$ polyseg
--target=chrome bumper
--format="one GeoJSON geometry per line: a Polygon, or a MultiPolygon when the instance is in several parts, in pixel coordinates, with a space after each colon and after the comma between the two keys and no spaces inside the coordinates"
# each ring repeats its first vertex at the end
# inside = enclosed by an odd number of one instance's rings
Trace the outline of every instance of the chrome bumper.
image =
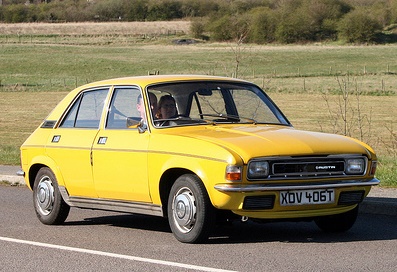
{"type": "Polygon", "coordinates": [[[340,188],[348,187],[365,186],[377,186],[380,182],[378,179],[374,178],[368,181],[356,180],[341,181],[333,183],[320,183],[288,184],[251,184],[231,184],[233,183],[225,184],[219,184],[214,186],[215,189],[222,192],[240,192],[244,193],[253,192],[278,191],[298,190],[317,189],[340,188]]]}

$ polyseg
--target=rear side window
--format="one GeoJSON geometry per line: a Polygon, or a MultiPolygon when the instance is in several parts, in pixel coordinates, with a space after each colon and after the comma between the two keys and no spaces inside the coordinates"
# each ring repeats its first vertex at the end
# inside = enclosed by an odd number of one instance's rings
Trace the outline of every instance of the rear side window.
{"type": "Polygon", "coordinates": [[[60,127],[67,128],[98,128],[100,123],[101,116],[103,111],[104,103],[108,93],[109,89],[107,88],[83,92],[74,103],[67,114],[65,118],[62,122],[60,127]]]}

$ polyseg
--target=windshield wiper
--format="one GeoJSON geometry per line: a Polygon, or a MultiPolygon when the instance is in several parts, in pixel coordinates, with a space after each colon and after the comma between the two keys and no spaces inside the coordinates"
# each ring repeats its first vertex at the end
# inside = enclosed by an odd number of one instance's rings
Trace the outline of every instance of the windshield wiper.
{"type": "Polygon", "coordinates": [[[156,126],[172,126],[179,125],[194,124],[205,123],[203,124],[213,123],[212,121],[195,118],[186,117],[186,116],[181,115],[179,116],[169,118],[155,119],[154,121],[156,126]]]}
{"type": "MultiPolygon", "coordinates": [[[[221,118],[225,120],[225,121],[229,121],[234,122],[232,121],[238,122],[242,121],[240,120],[243,119],[248,121],[251,123],[256,124],[257,122],[257,121],[251,118],[244,117],[240,116],[233,115],[215,114],[198,114],[202,117],[212,117],[221,118]]],[[[210,120],[215,123],[218,121],[219,123],[222,120],[210,120]]]]}

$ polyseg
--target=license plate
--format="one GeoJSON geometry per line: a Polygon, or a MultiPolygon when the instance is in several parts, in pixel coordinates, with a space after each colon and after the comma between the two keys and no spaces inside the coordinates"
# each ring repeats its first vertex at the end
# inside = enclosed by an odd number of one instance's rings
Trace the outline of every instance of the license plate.
{"type": "Polygon", "coordinates": [[[280,191],[280,205],[283,206],[306,205],[315,204],[323,204],[334,203],[335,199],[335,194],[334,189],[319,189],[317,190],[298,190],[284,191],[280,191]]]}

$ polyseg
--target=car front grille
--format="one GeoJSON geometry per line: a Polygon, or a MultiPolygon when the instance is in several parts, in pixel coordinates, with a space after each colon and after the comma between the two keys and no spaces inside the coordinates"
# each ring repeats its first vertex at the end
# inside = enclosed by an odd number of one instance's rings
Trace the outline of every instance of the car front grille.
{"type": "Polygon", "coordinates": [[[274,162],[272,165],[272,174],[275,178],[277,176],[286,177],[312,176],[324,176],[341,175],[344,173],[345,163],[344,161],[336,160],[332,160],[328,161],[309,161],[287,162],[274,162]]]}
{"type": "Polygon", "coordinates": [[[269,209],[273,209],[274,205],[275,197],[274,195],[268,195],[266,196],[248,196],[244,198],[243,209],[246,210],[258,210],[269,209]]]}
{"type": "MultiPolygon", "coordinates": [[[[357,155],[328,155],[330,156],[306,157],[280,157],[260,158],[256,158],[255,161],[263,160],[269,162],[269,174],[266,179],[278,180],[281,179],[285,180],[286,179],[324,178],[329,177],[345,177],[346,159],[353,158],[362,158],[367,159],[363,156],[357,155]]],[[[263,178],[258,178],[257,180],[263,180],[263,178]]],[[[250,180],[255,180],[251,178],[247,178],[250,180]]]]}
{"type": "MultiPolygon", "coordinates": [[[[274,208],[275,200],[275,195],[267,195],[265,196],[248,196],[244,198],[243,207],[244,210],[266,210],[274,208]]],[[[363,201],[365,192],[364,190],[359,190],[355,191],[349,191],[341,192],[339,196],[338,205],[352,205],[360,203],[363,201]]]]}
{"type": "Polygon", "coordinates": [[[349,191],[341,192],[339,197],[338,204],[339,205],[350,205],[357,204],[363,201],[365,191],[361,190],[357,191],[349,191]]]}

